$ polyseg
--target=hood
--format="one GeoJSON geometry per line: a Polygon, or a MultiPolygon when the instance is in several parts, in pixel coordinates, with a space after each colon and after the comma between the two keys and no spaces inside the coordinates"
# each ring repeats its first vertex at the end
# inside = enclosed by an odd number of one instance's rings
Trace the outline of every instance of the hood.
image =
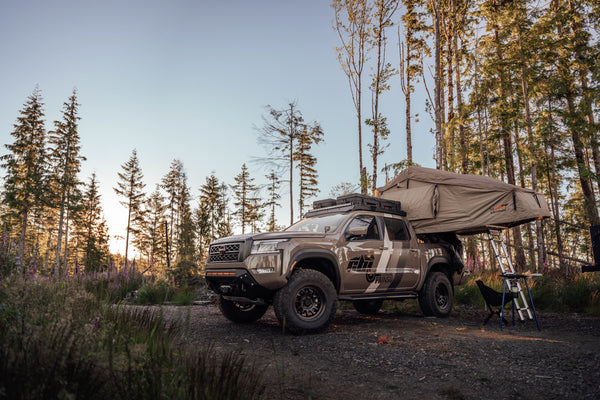
{"type": "Polygon", "coordinates": [[[296,238],[322,238],[326,235],[322,233],[302,232],[291,232],[281,231],[279,232],[269,232],[248,234],[236,235],[228,237],[218,239],[211,243],[211,245],[216,244],[235,242],[244,242],[250,239],[255,240],[287,239],[296,238]]]}

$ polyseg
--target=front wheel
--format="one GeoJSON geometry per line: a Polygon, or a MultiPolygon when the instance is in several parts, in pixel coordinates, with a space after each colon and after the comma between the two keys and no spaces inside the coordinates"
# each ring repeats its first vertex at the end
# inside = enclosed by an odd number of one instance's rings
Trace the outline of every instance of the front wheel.
{"type": "Polygon", "coordinates": [[[289,280],[288,284],[275,293],[273,304],[275,313],[281,326],[294,334],[315,333],[324,330],[332,320],[337,308],[337,294],[335,288],[329,278],[319,271],[306,269],[296,271],[289,280]]]}
{"type": "Polygon", "coordinates": [[[219,308],[224,316],[231,321],[238,323],[247,323],[255,321],[262,317],[266,312],[268,308],[268,305],[263,305],[257,304],[236,302],[225,299],[221,296],[219,296],[219,308]]]}
{"type": "Polygon", "coordinates": [[[442,272],[431,272],[428,276],[422,289],[419,295],[419,304],[422,311],[426,316],[447,317],[451,312],[453,304],[453,288],[446,274],[442,272]]]}

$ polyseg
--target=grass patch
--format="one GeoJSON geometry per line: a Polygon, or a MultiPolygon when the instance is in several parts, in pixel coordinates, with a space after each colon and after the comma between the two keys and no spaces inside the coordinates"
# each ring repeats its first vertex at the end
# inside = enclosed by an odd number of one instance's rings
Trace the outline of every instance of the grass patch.
{"type": "Polygon", "coordinates": [[[167,282],[163,280],[158,280],[154,282],[149,281],[143,284],[138,291],[135,302],[142,305],[159,304],[169,301],[173,298],[176,289],[167,282]]]}
{"type": "MultiPolygon", "coordinates": [[[[600,274],[579,274],[567,279],[546,276],[533,278],[528,281],[535,306],[537,310],[556,312],[576,312],[594,316],[600,316],[600,274]]],[[[485,273],[481,275],[470,275],[465,283],[455,287],[455,295],[454,299],[456,304],[471,305],[478,307],[485,307],[483,298],[475,282],[477,279],[481,279],[486,285],[491,287],[498,292],[502,292],[502,280],[496,274],[485,273]]],[[[526,286],[522,283],[523,290],[526,291],[526,286]]]]}
{"type": "Polygon", "coordinates": [[[259,399],[264,389],[261,376],[254,372],[243,356],[236,353],[218,354],[209,347],[196,347],[192,348],[177,346],[172,338],[179,333],[182,324],[167,325],[161,313],[137,307],[113,304],[101,282],[82,281],[81,277],[69,281],[35,280],[12,276],[0,279],[0,394],[0,398],[21,399],[55,398],[84,399],[240,399],[259,399]],[[91,286],[93,293],[87,290],[91,286]]]}

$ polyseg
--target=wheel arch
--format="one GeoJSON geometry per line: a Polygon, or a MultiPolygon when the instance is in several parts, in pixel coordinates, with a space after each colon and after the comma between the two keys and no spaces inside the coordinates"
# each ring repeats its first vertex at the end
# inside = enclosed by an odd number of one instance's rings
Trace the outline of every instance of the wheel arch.
{"type": "Polygon", "coordinates": [[[330,279],[339,294],[341,284],[337,257],[330,251],[316,249],[318,250],[306,250],[300,251],[294,255],[290,261],[286,275],[288,280],[294,270],[301,269],[311,269],[316,270],[324,274],[330,279]]]}
{"type": "Polygon", "coordinates": [[[445,274],[448,278],[452,285],[454,286],[453,281],[453,273],[458,272],[460,268],[453,267],[449,259],[446,257],[437,256],[430,259],[428,263],[427,272],[423,278],[422,284],[424,283],[428,275],[434,272],[441,272],[445,274]]]}

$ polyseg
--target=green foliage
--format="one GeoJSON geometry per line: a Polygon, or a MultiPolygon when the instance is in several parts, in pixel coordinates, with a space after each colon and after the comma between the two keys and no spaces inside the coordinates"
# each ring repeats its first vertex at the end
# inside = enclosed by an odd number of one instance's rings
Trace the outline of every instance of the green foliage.
{"type": "Polygon", "coordinates": [[[454,300],[456,304],[471,305],[479,307],[485,306],[485,303],[482,297],[478,287],[475,282],[475,279],[469,279],[463,284],[455,287],[454,300]]]}
{"type": "Polygon", "coordinates": [[[169,274],[173,279],[176,285],[179,286],[193,280],[197,276],[198,270],[197,266],[193,261],[183,261],[177,263],[175,267],[168,271],[169,274]]]}
{"type": "Polygon", "coordinates": [[[109,268],[108,270],[100,273],[88,273],[77,275],[73,278],[82,283],[86,290],[93,294],[100,299],[111,303],[115,303],[125,299],[128,294],[138,289],[143,284],[143,277],[140,272],[133,268],[124,268],[120,270],[109,268]]]}
{"type": "Polygon", "coordinates": [[[153,304],[161,304],[164,302],[170,301],[173,297],[174,293],[174,289],[167,281],[159,280],[155,282],[147,282],[143,284],[137,293],[136,299],[136,303],[144,305],[153,304]]]}
{"type": "Polygon", "coordinates": [[[96,272],[101,270],[103,266],[107,265],[110,252],[108,244],[109,239],[108,232],[101,205],[98,183],[95,173],[92,173],[81,200],[81,208],[79,217],[76,221],[77,227],[77,234],[83,245],[85,272],[96,272]]]}
{"type": "Polygon", "coordinates": [[[187,286],[177,289],[173,297],[173,301],[176,305],[183,306],[191,305],[194,301],[195,297],[194,288],[193,286],[187,286]]]}
{"type": "Polygon", "coordinates": [[[250,226],[255,233],[256,227],[263,215],[261,200],[258,194],[259,187],[254,184],[254,178],[252,178],[245,163],[244,162],[240,173],[234,177],[235,184],[230,186],[233,192],[234,204],[235,208],[234,215],[242,229],[242,233],[245,233],[246,227],[250,226]]]}
{"type": "MultiPolygon", "coordinates": [[[[552,312],[577,312],[600,316],[600,276],[579,274],[569,279],[546,277],[540,277],[529,280],[533,300],[536,310],[552,312]]],[[[475,281],[480,278],[486,285],[501,293],[502,289],[502,280],[495,275],[488,273],[482,275],[470,275],[466,283],[455,287],[455,300],[457,304],[470,305],[481,307],[485,305],[475,281]]],[[[522,290],[526,290],[525,285],[522,290]]]]}
{"type": "Polygon", "coordinates": [[[600,310],[600,278],[597,274],[593,275],[585,275],[581,274],[569,279],[559,279],[544,277],[533,282],[531,290],[534,303],[538,308],[558,312],[578,312],[589,313],[597,315],[600,310]]]}
{"type": "Polygon", "coordinates": [[[126,240],[125,251],[125,266],[127,266],[130,233],[137,234],[138,230],[137,227],[143,219],[143,211],[142,206],[145,195],[144,191],[145,183],[142,181],[144,176],[141,169],[137,155],[137,151],[134,149],[128,161],[121,166],[123,171],[118,173],[119,180],[114,190],[117,195],[123,198],[120,202],[123,206],[127,208],[126,240]]]}
{"type": "Polygon", "coordinates": [[[219,354],[210,347],[181,347],[174,344],[173,338],[183,326],[182,321],[167,322],[159,309],[125,306],[117,307],[104,303],[88,292],[79,280],[60,282],[39,279],[35,280],[12,276],[0,281],[0,398],[16,399],[62,398],[77,399],[233,399],[259,399],[264,388],[259,375],[254,372],[243,356],[235,353],[219,354]]]}

